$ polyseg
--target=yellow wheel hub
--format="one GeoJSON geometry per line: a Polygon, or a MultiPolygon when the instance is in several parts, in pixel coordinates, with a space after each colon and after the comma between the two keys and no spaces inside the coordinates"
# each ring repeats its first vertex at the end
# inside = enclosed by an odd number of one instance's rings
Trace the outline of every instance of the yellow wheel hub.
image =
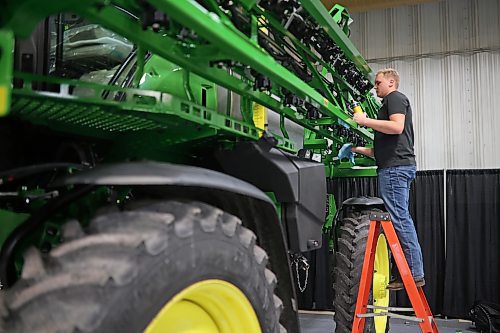
{"type": "MultiPolygon", "coordinates": [[[[386,239],[384,235],[381,233],[377,241],[377,246],[375,256],[373,280],[373,305],[385,307],[389,306],[389,292],[386,288],[390,278],[389,261],[389,254],[386,239]]],[[[376,333],[386,333],[387,316],[374,317],[376,333]]],[[[379,310],[375,309],[374,312],[381,312],[384,310],[379,310]]]]}
{"type": "Polygon", "coordinates": [[[219,333],[250,332],[261,333],[259,322],[252,306],[242,291],[232,284],[222,280],[213,279],[199,282],[188,287],[180,292],[163,307],[143,333],[219,333]]]}

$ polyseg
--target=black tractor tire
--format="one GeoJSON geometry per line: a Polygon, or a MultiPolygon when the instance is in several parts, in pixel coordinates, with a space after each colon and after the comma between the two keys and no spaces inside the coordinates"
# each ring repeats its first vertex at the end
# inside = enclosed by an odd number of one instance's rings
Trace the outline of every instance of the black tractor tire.
{"type": "Polygon", "coordinates": [[[27,251],[21,279],[12,288],[0,292],[0,332],[21,333],[126,332],[130,333],[143,332],[166,303],[181,291],[197,282],[216,279],[228,282],[243,292],[254,310],[263,332],[287,332],[279,322],[283,302],[274,294],[277,278],[266,266],[268,259],[264,250],[257,245],[254,233],[242,225],[239,219],[219,209],[199,202],[157,201],[143,201],[135,204],[131,210],[99,212],[84,232],[77,221],[71,221],[64,226],[63,235],[67,240],[44,257],[34,248],[27,251]]]}
{"type": "MultiPolygon", "coordinates": [[[[335,253],[335,265],[333,277],[335,322],[336,326],[335,333],[350,333],[352,330],[353,317],[355,310],[364,258],[370,223],[369,216],[369,211],[358,211],[350,210],[342,220],[338,233],[337,242],[337,250],[335,253]]],[[[364,332],[375,332],[374,322],[372,318],[366,318],[364,332]]]]}

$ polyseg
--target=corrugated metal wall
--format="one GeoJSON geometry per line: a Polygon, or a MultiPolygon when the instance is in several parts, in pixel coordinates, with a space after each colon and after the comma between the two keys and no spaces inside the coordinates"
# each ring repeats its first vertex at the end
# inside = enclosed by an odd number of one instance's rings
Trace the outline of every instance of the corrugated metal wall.
{"type": "Polygon", "coordinates": [[[354,22],[351,26],[351,38],[375,72],[380,68],[391,67],[398,69],[401,76],[400,90],[410,98],[414,112],[414,122],[416,133],[415,146],[419,170],[443,169],[500,168],[500,70],[500,0],[446,0],[438,2],[352,14],[354,22]]]}

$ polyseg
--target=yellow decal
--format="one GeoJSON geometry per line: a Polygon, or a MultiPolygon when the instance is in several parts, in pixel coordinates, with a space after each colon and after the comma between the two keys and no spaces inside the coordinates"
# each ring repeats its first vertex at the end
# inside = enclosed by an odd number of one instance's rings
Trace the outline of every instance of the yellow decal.
{"type": "Polygon", "coordinates": [[[253,118],[254,124],[259,130],[259,137],[263,135],[263,130],[266,130],[267,122],[267,115],[266,108],[263,106],[259,104],[254,102],[253,105],[253,118]]]}
{"type": "Polygon", "coordinates": [[[7,114],[8,108],[7,89],[7,87],[2,85],[0,87],[0,116],[3,116],[7,114]]]}

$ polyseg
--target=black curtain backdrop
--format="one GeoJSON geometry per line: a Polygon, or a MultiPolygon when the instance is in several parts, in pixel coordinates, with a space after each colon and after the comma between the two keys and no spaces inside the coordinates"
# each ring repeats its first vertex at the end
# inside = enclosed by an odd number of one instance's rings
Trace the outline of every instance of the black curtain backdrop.
{"type": "MultiPolygon", "coordinates": [[[[446,175],[446,204],[447,224],[445,229],[444,220],[444,171],[419,171],[410,193],[410,210],[415,222],[423,253],[426,282],[424,289],[433,313],[452,317],[465,318],[475,299],[480,299],[500,303],[500,170],[447,170],[446,175]]],[[[308,285],[304,293],[299,293],[299,308],[304,309],[332,309],[333,297],[331,274],[331,255],[328,251],[325,240],[323,249],[304,254],[311,263],[308,285]]],[[[327,192],[334,194],[338,208],[346,198],[364,195],[369,196],[377,196],[377,179],[372,177],[330,179],[327,192]]],[[[401,306],[410,306],[405,291],[400,291],[393,300],[393,304],[401,306]]],[[[300,272],[303,283],[305,275],[300,272]]]]}
{"type": "Polygon", "coordinates": [[[456,170],[447,172],[446,182],[447,188],[446,269],[444,291],[443,312],[450,316],[459,317],[464,317],[477,299],[500,303],[500,170],[456,170]]]}

